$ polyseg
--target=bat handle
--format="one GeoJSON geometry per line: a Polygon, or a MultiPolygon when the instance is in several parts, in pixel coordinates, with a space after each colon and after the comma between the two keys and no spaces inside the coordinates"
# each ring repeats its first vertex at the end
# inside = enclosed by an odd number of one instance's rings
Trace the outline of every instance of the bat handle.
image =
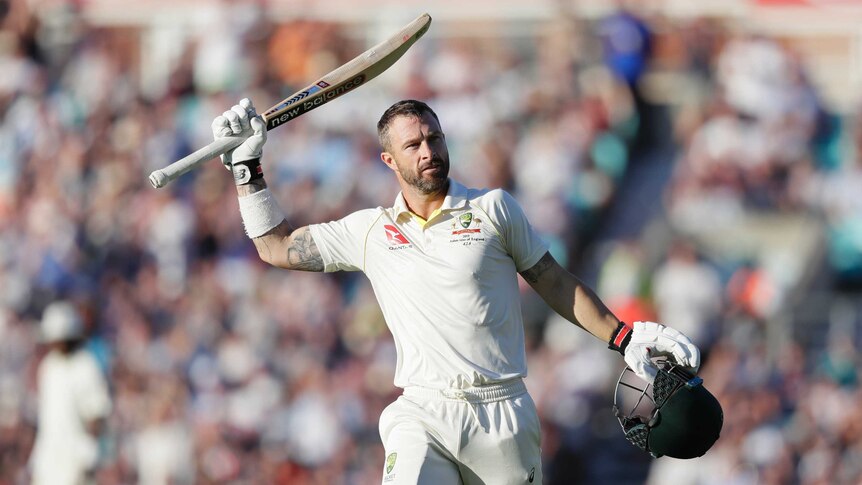
{"type": "Polygon", "coordinates": [[[247,138],[241,137],[235,137],[231,136],[218,138],[208,145],[169,165],[164,168],[153,171],[149,176],[149,180],[153,187],[158,188],[163,187],[180,176],[196,168],[203,163],[221,155],[241,145],[247,138]]]}

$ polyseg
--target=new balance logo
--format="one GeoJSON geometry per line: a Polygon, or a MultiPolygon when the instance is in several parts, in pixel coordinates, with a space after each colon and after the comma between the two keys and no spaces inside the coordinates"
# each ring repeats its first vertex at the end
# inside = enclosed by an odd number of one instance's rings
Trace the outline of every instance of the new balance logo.
{"type": "Polygon", "coordinates": [[[406,237],[398,230],[398,228],[392,225],[384,225],[384,228],[386,235],[387,240],[390,246],[402,245],[406,244],[410,244],[406,237]]]}

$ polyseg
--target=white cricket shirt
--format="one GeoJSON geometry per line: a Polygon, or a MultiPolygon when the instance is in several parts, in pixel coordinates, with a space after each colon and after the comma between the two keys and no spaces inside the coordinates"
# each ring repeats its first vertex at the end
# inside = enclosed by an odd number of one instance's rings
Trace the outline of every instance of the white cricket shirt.
{"type": "Polygon", "coordinates": [[[86,470],[94,466],[98,457],[98,444],[85,428],[87,422],[108,416],[112,406],[106,380],[93,356],[88,351],[81,349],[69,355],[64,355],[58,351],[51,351],[45,356],[38,369],[38,425],[36,438],[31,459],[33,468],[33,484],[80,484],[86,470]]]}
{"type": "Polygon", "coordinates": [[[526,375],[524,332],[516,273],[531,268],[549,249],[532,228],[518,203],[506,191],[469,189],[450,179],[449,189],[441,208],[425,221],[410,212],[400,193],[393,207],[359,210],[338,221],[308,226],[321,254],[326,271],[363,271],[370,281],[396,345],[397,361],[394,384],[399,387],[420,386],[437,389],[460,388],[486,384],[526,375]]]}

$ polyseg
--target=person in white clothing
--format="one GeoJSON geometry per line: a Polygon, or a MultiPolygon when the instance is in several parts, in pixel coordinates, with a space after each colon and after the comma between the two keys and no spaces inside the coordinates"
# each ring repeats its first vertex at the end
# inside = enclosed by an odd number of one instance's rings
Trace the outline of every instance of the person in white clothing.
{"type": "Polygon", "coordinates": [[[681,364],[697,370],[700,351],[681,333],[653,322],[621,323],[589,288],[555,261],[515,200],[503,190],[468,189],[448,177],[450,161],[444,133],[436,114],[427,104],[414,100],[399,101],[385,111],[377,125],[383,163],[393,171],[401,190],[392,207],[360,210],[336,221],[295,229],[288,223],[263,178],[260,159],[266,139],[266,127],[247,98],[212,121],[214,137],[245,135],[247,140],[222,160],[233,171],[244,225],[262,260],[277,267],[308,271],[361,271],[369,278],[398,350],[394,385],[404,389],[403,394],[382,412],[379,429],[386,452],[382,484],[517,484],[542,482],[539,419],[521,378],[526,375],[525,342],[517,279],[519,273],[558,314],[610,344],[643,379],[651,380],[657,373],[650,356],[671,355],[681,364]]]}
{"type": "Polygon", "coordinates": [[[111,410],[112,405],[105,377],[93,355],[83,348],[83,330],[79,314],[70,302],[61,301],[52,303],[45,309],[41,323],[42,340],[50,348],[38,366],[38,418],[36,438],[30,460],[32,471],[32,485],[76,485],[92,483],[99,457],[98,437],[111,410]]]}

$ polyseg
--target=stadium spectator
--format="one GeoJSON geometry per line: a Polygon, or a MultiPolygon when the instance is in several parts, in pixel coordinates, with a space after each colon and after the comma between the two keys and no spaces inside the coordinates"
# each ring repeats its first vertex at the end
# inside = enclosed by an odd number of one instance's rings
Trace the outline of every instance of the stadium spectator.
{"type": "Polygon", "coordinates": [[[31,457],[32,469],[32,483],[37,485],[60,484],[74,485],[91,481],[95,478],[102,453],[99,440],[105,429],[106,421],[111,410],[111,402],[105,377],[93,355],[83,347],[84,330],[78,310],[69,302],[54,302],[45,309],[41,323],[42,341],[50,347],[38,366],[38,421],[36,438],[31,457]]]}

